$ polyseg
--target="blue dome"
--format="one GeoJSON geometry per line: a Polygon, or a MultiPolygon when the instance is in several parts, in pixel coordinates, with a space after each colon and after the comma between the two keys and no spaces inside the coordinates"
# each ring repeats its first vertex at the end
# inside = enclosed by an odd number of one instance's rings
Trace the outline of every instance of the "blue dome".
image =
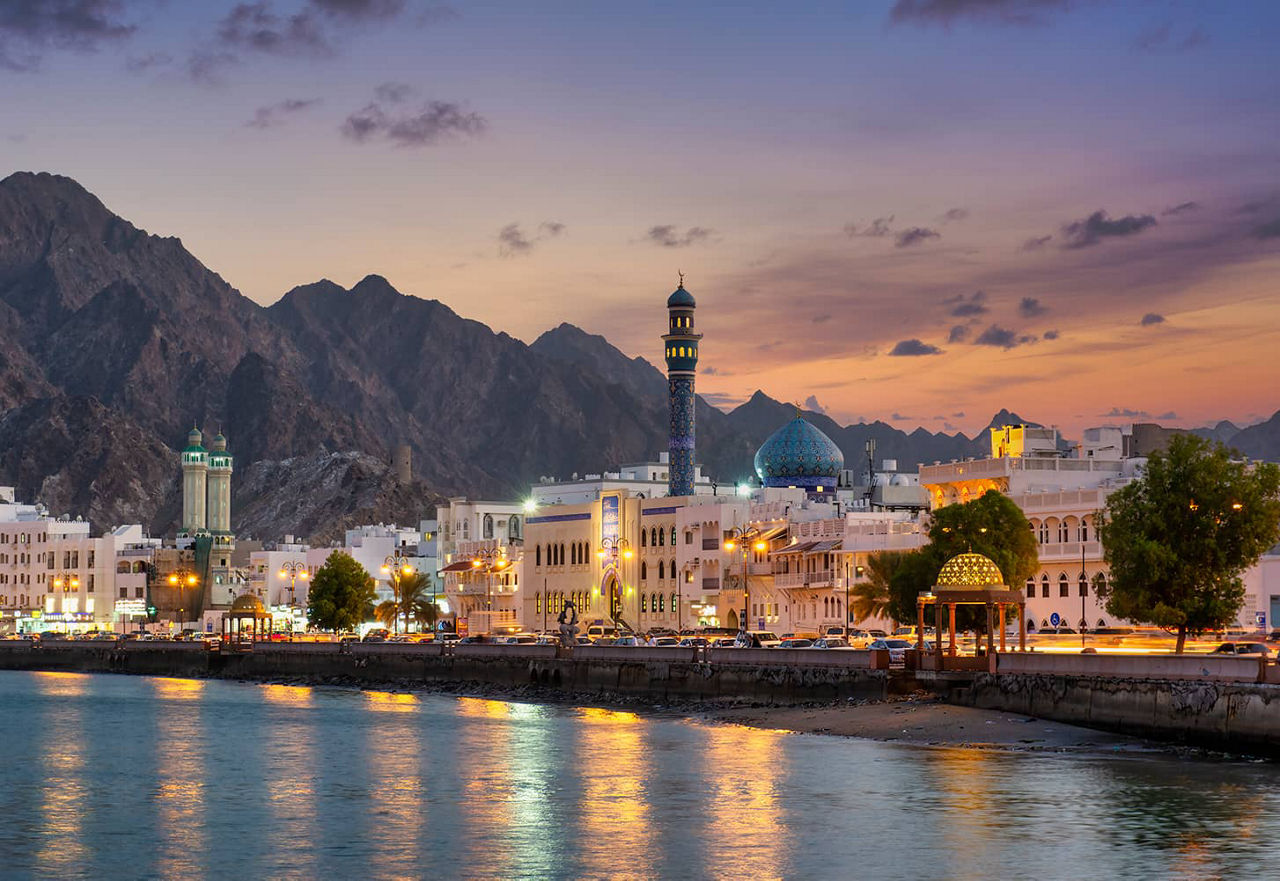
{"type": "Polygon", "coordinates": [[[667,305],[668,308],[677,307],[696,307],[696,303],[694,298],[683,286],[682,282],[679,287],[670,295],[667,305]]]}
{"type": "Polygon", "coordinates": [[[838,476],[844,465],[844,457],[838,446],[823,432],[801,417],[797,417],[772,434],[758,450],[754,460],[755,471],[765,487],[799,487],[809,490],[835,488],[838,476]]]}

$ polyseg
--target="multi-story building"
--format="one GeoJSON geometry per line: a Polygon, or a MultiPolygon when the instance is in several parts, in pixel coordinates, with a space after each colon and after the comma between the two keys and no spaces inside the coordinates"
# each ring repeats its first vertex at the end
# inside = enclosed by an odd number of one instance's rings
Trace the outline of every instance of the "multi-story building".
{"type": "Polygon", "coordinates": [[[445,596],[441,610],[454,619],[459,632],[488,633],[498,628],[519,625],[521,617],[519,593],[524,572],[526,505],[522,503],[474,500],[458,497],[436,508],[437,529],[433,538],[445,596]]]}

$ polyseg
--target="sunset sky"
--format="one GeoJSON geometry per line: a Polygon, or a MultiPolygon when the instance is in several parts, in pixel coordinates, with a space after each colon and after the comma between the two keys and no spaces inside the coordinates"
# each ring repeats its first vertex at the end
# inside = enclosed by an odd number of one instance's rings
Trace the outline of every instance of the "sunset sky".
{"type": "Polygon", "coordinates": [[[0,176],[21,169],[73,176],[114,210],[150,232],[173,236],[250,298],[269,305],[291,287],[326,277],[348,287],[369,273],[527,341],[564,320],[605,336],[626,352],[660,363],[664,300],[683,269],[705,333],[699,391],[726,407],[757,390],[822,407],[842,423],[864,419],[972,433],[1002,406],[1076,434],[1082,426],[1150,419],[1173,425],[1260,421],[1280,406],[1280,3],[1082,0],[893,0],[860,2],[606,3],[500,0],[435,4],[401,0],[266,0],[244,4],[166,0],[0,0],[0,176]]]}

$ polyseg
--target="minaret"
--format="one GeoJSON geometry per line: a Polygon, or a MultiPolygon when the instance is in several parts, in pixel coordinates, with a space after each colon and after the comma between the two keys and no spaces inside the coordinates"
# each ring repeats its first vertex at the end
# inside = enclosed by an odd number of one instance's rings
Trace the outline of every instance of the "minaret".
{"type": "Polygon", "coordinates": [[[227,440],[220,432],[212,441],[209,456],[208,481],[208,529],[216,535],[230,535],[231,513],[230,509],[231,489],[232,457],[227,451],[227,440]]]}
{"type": "Polygon", "coordinates": [[[669,440],[669,482],[668,495],[673,496],[690,496],[694,494],[695,420],[695,380],[698,352],[698,343],[702,335],[694,332],[694,315],[696,304],[693,296],[685,290],[681,273],[679,286],[668,299],[669,323],[668,332],[662,337],[665,347],[665,358],[668,370],[670,427],[669,440]]]}
{"type": "Polygon", "coordinates": [[[206,528],[206,488],[208,465],[207,453],[202,445],[202,433],[194,426],[188,435],[188,443],[182,454],[183,490],[182,531],[190,536],[206,528]]]}

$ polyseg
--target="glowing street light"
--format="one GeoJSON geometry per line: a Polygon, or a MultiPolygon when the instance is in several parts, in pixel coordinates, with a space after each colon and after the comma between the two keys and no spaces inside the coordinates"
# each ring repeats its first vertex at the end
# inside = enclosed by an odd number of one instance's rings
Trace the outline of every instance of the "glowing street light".
{"type": "Polygon", "coordinates": [[[731,553],[740,549],[742,566],[741,575],[744,596],[742,617],[740,621],[740,629],[744,632],[749,629],[749,569],[748,556],[751,551],[764,552],[768,550],[768,545],[758,527],[750,526],[746,527],[733,527],[723,545],[726,552],[731,553]]]}
{"type": "MultiPolygon", "coordinates": [[[[401,582],[404,577],[415,573],[416,569],[403,554],[401,549],[397,547],[392,554],[386,557],[380,571],[387,576],[393,590],[393,596],[396,607],[396,613],[393,617],[393,632],[398,632],[398,625],[401,609],[399,608],[401,601],[401,582]]],[[[408,610],[405,608],[406,624],[406,631],[408,628],[408,610]]]]}

